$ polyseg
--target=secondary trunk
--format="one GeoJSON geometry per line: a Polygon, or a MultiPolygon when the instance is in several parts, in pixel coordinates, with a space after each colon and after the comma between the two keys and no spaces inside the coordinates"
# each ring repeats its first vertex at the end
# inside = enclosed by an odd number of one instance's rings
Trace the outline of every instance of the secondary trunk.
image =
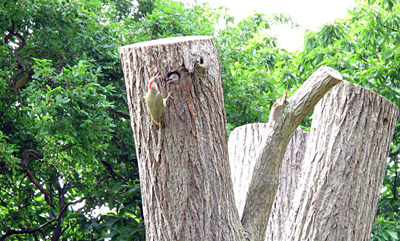
{"type": "MultiPolygon", "coordinates": [[[[378,203],[380,189],[383,181],[388,153],[398,114],[398,108],[392,103],[381,96],[356,85],[344,81],[329,92],[315,108],[310,137],[306,144],[308,134],[297,129],[287,148],[279,174],[278,190],[269,215],[264,218],[268,223],[265,240],[369,240],[378,203]]],[[[257,154],[266,138],[268,131],[267,124],[260,123],[246,125],[235,129],[231,134],[228,144],[236,202],[240,214],[242,214],[251,178],[254,177],[254,168],[257,154]]],[[[266,200],[263,205],[267,206],[270,201],[266,200]]],[[[268,163],[272,169],[272,163],[268,163]]]]}
{"type": "MultiPolygon", "coordinates": [[[[282,240],[282,231],[285,227],[285,223],[293,200],[294,194],[299,184],[302,165],[306,149],[309,133],[297,128],[288,145],[281,165],[279,176],[279,182],[275,199],[272,205],[266,233],[266,239],[271,241],[282,240]]],[[[230,135],[228,145],[236,204],[238,208],[239,214],[243,213],[247,191],[252,177],[256,159],[258,153],[261,145],[265,140],[268,125],[265,123],[257,123],[255,124],[248,124],[234,129],[230,135]]]]}
{"type": "Polygon", "coordinates": [[[312,126],[302,170],[300,185],[294,197],[294,202],[286,224],[284,240],[369,240],[371,234],[376,213],[390,147],[399,112],[397,107],[385,98],[364,88],[349,82],[344,81],[336,86],[319,102],[314,111],[312,126]]]}

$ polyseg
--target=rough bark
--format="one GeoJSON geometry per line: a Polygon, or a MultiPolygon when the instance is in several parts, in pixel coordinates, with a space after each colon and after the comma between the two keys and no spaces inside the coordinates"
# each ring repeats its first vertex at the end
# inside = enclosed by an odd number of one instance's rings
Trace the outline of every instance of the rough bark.
{"type": "Polygon", "coordinates": [[[319,102],[314,111],[313,120],[302,171],[300,184],[295,196],[293,206],[290,212],[282,240],[369,240],[373,226],[375,214],[377,210],[380,191],[385,172],[387,160],[394,130],[398,117],[398,108],[384,97],[349,82],[344,81],[336,86],[319,102]]]}
{"type": "MultiPolygon", "coordinates": [[[[268,123],[256,123],[244,125],[234,129],[229,136],[228,146],[229,160],[231,167],[233,186],[233,190],[235,194],[235,202],[240,216],[243,212],[244,206],[246,199],[246,194],[249,187],[257,155],[266,136],[268,123]]],[[[277,223],[275,229],[281,229],[283,221],[287,216],[287,212],[298,185],[304,156],[306,150],[308,137],[311,134],[298,128],[297,128],[292,137],[286,149],[279,175],[279,184],[274,203],[272,207],[271,214],[269,222],[277,223]]],[[[274,240],[279,240],[277,231],[275,235],[271,235],[271,228],[269,223],[267,231],[274,240]]]]}
{"type": "Polygon", "coordinates": [[[146,240],[241,240],[245,235],[235,206],[227,150],[226,121],[223,96],[220,65],[216,48],[212,37],[191,37],[166,39],[124,46],[119,49],[125,77],[131,121],[138,159],[146,233],[146,240]],[[180,76],[179,84],[167,86],[163,80],[159,82],[159,88],[165,99],[168,90],[173,91],[173,99],[168,101],[169,106],[163,110],[165,129],[157,127],[151,120],[144,99],[147,89],[148,80],[159,72],[164,80],[173,72],[178,72],[180,76]]]}
{"type": "Polygon", "coordinates": [[[303,119],[307,116],[316,104],[322,97],[326,93],[335,85],[341,81],[342,77],[338,72],[326,66],[322,66],[306,80],[302,86],[286,101],[286,96],[283,97],[272,106],[265,136],[265,143],[261,144],[259,153],[256,159],[253,173],[247,194],[245,205],[242,217],[242,223],[246,231],[256,240],[264,240],[268,219],[278,186],[279,172],[286,148],[295,130],[303,119]]]}
{"type": "Polygon", "coordinates": [[[212,38],[196,36],[152,41],[121,47],[120,52],[125,78],[131,121],[135,142],[141,180],[143,208],[147,240],[242,240],[246,238],[254,240],[264,240],[267,221],[277,188],[279,171],[287,145],[298,125],[309,113],[324,94],[342,80],[341,74],[331,68],[323,66],[319,69],[287,100],[286,93],[272,107],[264,142],[260,146],[248,192],[241,222],[234,201],[233,188],[227,151],[226,123],[222,89],[220,66],[216,49],[212,38]],[[144,97],[147,91],[147,82],[153,76],[159,73],[164,81],[173,71],[180,74],[180,84],[167,86],[163,80],[159,82],[159,88],[165,99],[169,91],[173,91],[173,98],[163,112],[164,128],[158,128],[152,121],[145,104],[144,97]]]}
{"type": "Polygon", "coordinates": [[[265,240],[275,241],[278,240],[282,240],[282,232],[287,226],[285,223],[294,200],[295,193],[299,185],[301,178],[301,172],[305,155],[309,133],[298,128],[295,132],[290,141],[285,154],[280,171],[279,178],[279,183],[277,193],[271,209],[271,213],[269,217],[265,240]]]}
{"type": "MultiPolygon", "coordinates": [[[[279,176],[279,184],[274,202],[272,206],[266,233],[266,240],[282,240],[281,235],[282,231],[285,227],[284,223],[288,215],[300,178],[302,164],[306,148],[309,133],[297,128],[292,137],[287,147],[283,160],[279,176]]],[[[267,127],[267,123],[258,123],[245,125],[234,129],[229,136],[228,149],[234,188],[235,201],[240,215],[243,213],[245,199],[252,175],[255,164],[255,160],[266,135],[267,127]]]]}
{"type": "Polygon", "coordinates": [[[264,144],[267,131],[267,123],[256,123],[254,124],[248,124],[235,128],[230,134],[228,145],[229,158],[233,183],[236,206],[240,216],[242,216],[246,199],[246,194],[249,187],[255,164],[257,158],[262,144],[264,144]]]}

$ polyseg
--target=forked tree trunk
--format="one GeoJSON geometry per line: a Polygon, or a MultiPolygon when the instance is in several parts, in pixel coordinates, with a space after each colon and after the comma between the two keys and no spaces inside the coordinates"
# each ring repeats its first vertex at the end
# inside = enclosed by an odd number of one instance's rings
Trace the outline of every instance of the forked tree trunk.
{"type": "Polygon", "coordinates": [[[281,98],[272,106],[265,133],[264,140],[258,149],[258,154],[256,155],[254,167],[248,190],[246,194],[246,199],[241,221],[246,231],[250,233],[255,240],[264,240],[267,227],[267,221],[266,217],[269,217],[272,205],[275,198],[279,182],[279,173],[283,158],[288,144],[294,132],[302,120],[307,116],[322,97],[327,92],[335,85],[341,81],[342,77],[339,73],[331,68],[322,65],[317,71],[313,73],[293,95],[286,101],[286,94],[281,98]]]}
{"type": "MultiPolygon", "coordinates": [[[[297,130],[288,146],[280,172],[278,191],[268,221],[266,240],[369,240],[371,233],[378,204],[380,190],[384,176],[391,141],[398,116],[398,107],[380,95],[348,82],[344,81],[336,86],[319,102],[314,111],[310,137],[306,145],[307,133],[297,130]]],[[[236,128],[231,134],[228,144],[232,173],[236,201],[239,211],[243,208],[249,177],[253,176],[254,156],[266,130],[266,124],[252,124],[236,128]]]]}
{"type": "Polygon", "coordinates": [[[212,37],[189,37],[158,40],[121,47],[120,52],[126,84],[132,126],[138,158],[146,233],[146,240],[264,240],[267,222],[278,186],[279,172],[286,147],[298,125],[309,113],[326,92],[341,81],[341,74],[328,67],[321,67],[288,99],[284,96],[273,105],[263,140],[254,156],[254,171],[249,179],[249,186],[244,204],[242,220],[240,219],[235,203],[228,154],[225,114],[220,70],[217,52],[212,37]],[[149,79],[159,73],[161,77],[158,84],[164,98],[173,90],[172,98],[168,102],[168,107],[163,110],[163,118],[166,128],[159,128],[152,122],[144,100],[149,79]],[[179,73],[181,79],[178,84],[167,86],[164,80],[173,72],[179,73]]]}

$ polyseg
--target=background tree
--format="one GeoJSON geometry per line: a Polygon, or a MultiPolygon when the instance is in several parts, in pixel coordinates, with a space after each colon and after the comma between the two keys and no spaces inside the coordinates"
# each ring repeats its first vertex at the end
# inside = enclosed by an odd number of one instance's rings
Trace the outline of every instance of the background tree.
{"type": "MultiPolygon", "coordinates": [[[[117,28],[120,24],[114,21],[126,16],[133,9],[142,9],[133,6],[130,1],[58,1],[46,0],[38,2],[27,0],[0,1],[1,41],[0,61],[1,91],[1,117],[0,126],[1,134],[0,217],[0,240],[13,235],[23,240],[94,239],[101,237],[121,237],[128,239],[141,239],[144,231],[141,221],[140,189],[133,143],[126,118],[125,89],[119,64],[117,49],[122,37],[117,28]],[[93,211],[101,206],[115,210],[105,215],[97,216],[93,211]],[[23,166],[22,158],[30,149],[40,155],[31,155],[28,166],[23,166]],[[33,179],[28,178],[27,171],[32,174],[33,179]]],[[[143,16],[147,12],[136,12],[143,16]]]]}

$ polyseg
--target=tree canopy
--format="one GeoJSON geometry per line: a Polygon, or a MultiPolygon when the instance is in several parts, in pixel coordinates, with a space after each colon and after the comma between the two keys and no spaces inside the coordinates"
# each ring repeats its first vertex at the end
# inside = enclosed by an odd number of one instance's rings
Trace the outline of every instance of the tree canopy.
{"type": "MultiPolygon", "coordinates": [[[[270,17],[257,13],[236,24],[226,8],[212,8],[208,4],[192,5],[166,0],[115,1],[105,0],[39,0],[0,0],[0,85],[0,222],[0,240],[60,240],[101,240],[107,238],[114,240],[142,240],[144,235],[138,167],[128,112],[125,87],[118,51],[119,46],[137,42],[169,37],[196,35],[214,36],[221,62],[228,132],[243,124],[268,121],[270,107],[284,92],[293,93],[312,72],[322,65],[327,65],[339,71],[347,80],[370,89],[384,96],[400,107],[399,70],[399,2],[394,0],[364,0],[351,10],[346,18],[322,26],[316,31],[307,31],[302,48],[295,52],[289,52],[277,45],[277,38],[270,35],[270,27],[277,24],[289,24],[295,28],[300,26],[287,14],[276,14],[270,17]]],[[[398,157],[400,150],[399,123],[394,136],[372,240],[397,240],[400,236],[398,212],[400,190],[397,184],[398,157]]],[[[306,130],[310,127],[309,117],[301,125],[306,130]]]]}

